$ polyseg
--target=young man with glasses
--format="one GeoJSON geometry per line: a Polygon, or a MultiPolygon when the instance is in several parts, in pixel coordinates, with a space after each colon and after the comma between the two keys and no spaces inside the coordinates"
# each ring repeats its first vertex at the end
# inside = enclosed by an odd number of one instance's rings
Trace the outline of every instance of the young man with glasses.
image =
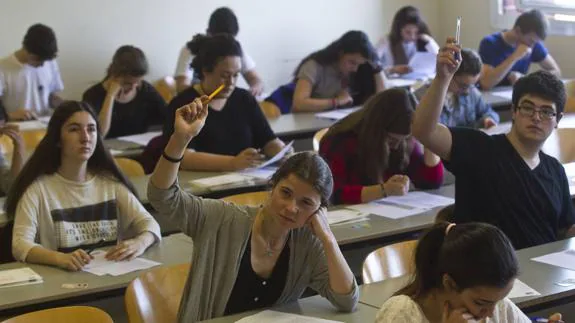
{"type": "Polygon", "coordinates": [[[491,136],[477,130],[466,128],[449,128],[437,122],[451,81],[461,62],[454,60],[454,53],[460,51],[451,38],[438,55],[437,75],[415,112],[412,130],[413,134],[423,145],[443,159],[445,165],[456,177],[455,205],[453,217],[454,222],[486,222],[497,226],[504,231],[517,249],[538,245],[575,235],[575,215],[569,191],[569,184],[562,165],[554,158],[542,153],[541,148],[545,141],[557,126],[564,108],[566,98],[564,84],[550,72],[540,71],[525,76],[514,85],[512,98],[513,124],[509,133],[491,136]]]}
{"type": "MultiPolygon", "coordinates": [[[[454,127],[489,128],[496,125],[499,121],[499,115],[494,111],[490,105],[483,100],[481,93],[475,86],[479,79],[481,71],[482,65],[481,59],[477,53],[470,49],[461,49],[462,62],[455,74],[449,85],[445,101],[440,116],[439,122],[449,127],[454,127]]],[[[420,101],[431,84],[428,84],[418,89],[415,94],[420,101]]]]}

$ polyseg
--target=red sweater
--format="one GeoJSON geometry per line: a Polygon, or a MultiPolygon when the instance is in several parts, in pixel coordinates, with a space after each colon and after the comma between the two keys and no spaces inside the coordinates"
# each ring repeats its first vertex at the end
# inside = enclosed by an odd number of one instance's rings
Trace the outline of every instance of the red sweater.
{"type": "MultiPolygon", "coordinates": [[[[357,136],[351,132],[347,134],[340,134],[333,137],[324,137],[321,142],[320,147],[320,154],[330,166],[333,175],[334,183],[334,192],[332,196],[332,202],[335,204],[356,204],[361,203],[361,192],[364,186],[379,184],[376,180],[363,178],[359,171],[360,166],[358,162],[357,147],[357,136]]],[[[413,138],[412,142],[409,146],[413,147],[412,151],[410,155],[409,164],[405,170],[400,172],[392,172],[389,168],[384,174],[384,181],[392,176],[398,174],[407,175],[416,187],[422,189],[428,189],[440,187],[443,182],[443,166],[441,162],[432,167],[425,165],[421,148],[413,138]]]]}

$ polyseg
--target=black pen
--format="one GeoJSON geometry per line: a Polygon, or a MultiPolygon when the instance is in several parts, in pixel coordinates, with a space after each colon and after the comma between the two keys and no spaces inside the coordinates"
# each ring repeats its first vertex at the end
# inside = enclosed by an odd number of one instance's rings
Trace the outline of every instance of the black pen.
{"type": "Polygon", "coordinates": [[[105,239],[101,239],[100,241],[95,244],[91,247],[86,250],[87,254],[89,254],[89,255],[98,248],[102,247],[104,245],[105,241],[105,239]]]}

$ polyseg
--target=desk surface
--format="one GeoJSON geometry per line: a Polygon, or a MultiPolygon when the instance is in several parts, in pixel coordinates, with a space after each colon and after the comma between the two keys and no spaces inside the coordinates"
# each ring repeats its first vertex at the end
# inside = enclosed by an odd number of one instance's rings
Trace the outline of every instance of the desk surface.
{"type": "MultiPolygon", "coordinates": [[[[570,248],[575,248],[575,238],[568,239],[517,251],[517,255],[520,265],[520,274],[518,278],[525,283],[539,292],[542,296],[535,296],[512,299],[520,308],[525,309],[533,307],[544,308],[551,307],[568,299],[575,300],[575,286],[565,287],[554,284],[569,278],[575,279],[575,271],[553,266],[546,264],[533,261],[530,259],[536,257],[570,248]]],[[[394,293],[407,284],[410,278],[408,275],[396,278],[390,279],[378,283],[368,284],[360,286],[360,302],[378,308],[394,293]]]]}
{"type": "MultiPolygon", "coordinates": [[[[355,312],[351,313],[343,313],[339,312],[325,299],[320,296],[315,296],[303,299],[302,299],[294,303],[284,305],[276,308],[272,308],[271,310],[307,316],[349,323],[357,323],[374,322],[378,309],[363,304],[359,304],[355,312]]],[[[202,322],[217,323],[232,323],[242,318],[258,313],[258,311],[252,311],[244,313],[208,320],[202,322]]]]}
{"type": "MultiPolygon", "coordinates": [[[[19,263],[18,262],[0,265],[0,270],[29,267],[43,277],[44,283],[16,287],[0,288],[0,312],[26,306],[59,301],[100,293],[117,291],[122,294],[129,283],[144,271],[139,271],[115,277],[111,276],[98,276],[85,272],[70,272],[60,269],[47,266],[19,263]],[[85,289],[65,289],[60,286],[65,283],[88,283],[89,287],[85,289]]],[[[191,261],[192,249],[191,239],[181,235],[173,235],[163,239],[161,243],[149,248],[141,257],[160,262],[166,265],[175,265],[191,261]],[[188,250],[190,252],[182,252],[188,250]]]]}
{"type": "Polygon", "coordinates": [[[283,139],[289,140],[294,139],[310,138],[319,130],[330,127],[335,121],[333,120],[315,117],[315,113],[298,113],[294,114],[285,114],[275,119],[269,120],[270,127],[277,136],[283,139]]]}

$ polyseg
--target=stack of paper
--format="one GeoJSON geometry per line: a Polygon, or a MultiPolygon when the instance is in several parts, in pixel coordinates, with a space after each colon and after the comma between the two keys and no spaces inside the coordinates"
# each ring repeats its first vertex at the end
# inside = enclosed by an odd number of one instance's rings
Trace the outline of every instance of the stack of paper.
{"type": "Polygon", "coordinates": [[[284,148],[274,156],[268,160],[261,164],[256,167],[255,168],[255,169],[264,168],[270,165],[279,161],[286,156],[289,151],[291,151],[294,141],[292,140],[291,142],[284,146],[284,148]]]}
{"type": "Polygon", "coordinates": [[[325,119],[336,120],[336,121],[342,119],[347,116],[351,113],[359,109],[361,107],[353,107],[349,108],[333,110],[319,113],[316,113],[316,117],[325,119]]]}
{"type": "Polygon", "coordinates": [[[253,181],[253,177],[237,173],[233,173],[229,174],[223,175],[218,176],[210,177],[194,180],[189,181],[190,184],[193,185],[205,188],[211,188],[219,186],[229,185],[234,184],[253,181]]]}
{"type": "Polygon", "coordinates": [[[25,285],[32,284],[42,283],[43,281],[42,277],[31,269],[26,267],[26,268],[13,269],[0,271],[0,288],[7,287],[12,287],[25,285]]]}
{"type": "Polygon", "coordinates": [[[162,264],[160,263],[142,258],[138,258],[128,261],[110,261],[105,258],[106,251],[99,250],[92,253],[94,257],[89,264],[86,265],[83,270],[99,276],[107,275],[118,276],[134,271],[147,269],[162,264]]]}
{"type": "Polygon", "coordinates": [[[575,250],[570,249],[559,252],[553,253],[538,257],[530,259],[537,262],[545,263],[551,265],[568,269],[575,270],[575,250]]]}
{"type": "Polygon", "coordinates": [[[516,279],[513,287],[509,294],[506,296],[511,299],[516,298],[533,296],[537,296],[541,295],[541,294],[523,282],[518,279],[516,279]]]}
{"type": "Polygon", "coordinates": [[[327,214],[328,223],[331,225],[342,223],[354,222],[366,219],[369,214],[365,214],[354,210],[348,209],[339,209],[341,210],[329,211],[327,214]]]}
{"type": "Polygon", "coordinates": [[[294,314],[279,312],[270,310],[266,310],[257,314],[240,319],[235,323],[260,323],[264,322],[287,323],[344,323],[339,321],[328,320],[294,314]]]}
{"type": "Polygon", "coordinates": [[[249,169],[241,172],[242,175],[244,175],[255,178],[260,179],[270,179],[277,170],[277,167],[264,167],[266,168],[249,169]]]}

